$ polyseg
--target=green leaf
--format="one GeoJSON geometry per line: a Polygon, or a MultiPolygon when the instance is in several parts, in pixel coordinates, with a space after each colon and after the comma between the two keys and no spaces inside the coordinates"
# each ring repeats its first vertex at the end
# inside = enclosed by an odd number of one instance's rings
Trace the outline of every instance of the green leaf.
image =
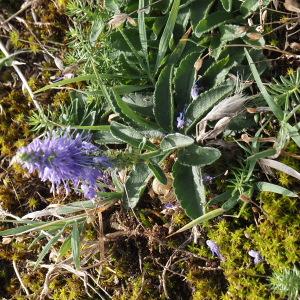
{"type": "Polygon", "coordinates": [[[64,230],[64,228],[58,232],[52,239],[50,239],[41,252],[40,252],[38,257],[34,265],[34,269],[36,269],[43,259],[47,254],[50,250],[53,245],[58,241],[62,234],[64,230]]]}
{"type": "Polygon", "coordinates": [[[127,207],[128,207],[132,209],[136,206],[148,182],[151,177],[151,171],[149,167],[145,164],[143,163],[139,163],[134,166],[134,168],[131,172],[125,184],[123,198],[122,198],[127,207]]]}
{"type": "Polygon", "coordinates": [[[284,113],[274,100],[269,94],[266,89],[261,80],[258,72],[254,62],[253,61],[249,53],[246,48],[244,50],[246,54],[247,59],[254,78],[261,93],[271,110],[278,120],[282,121],[284,117],[284,113]]]}
{"type": "Polygon", "coordinates": [[[210,147],[202,147],[194,144],[190,146],[183,149],[179,151],[178,156],[178,161],[182,164],[188,166],[200,166],[200,167],[212,164],[214,162],[221,157],[221,152],[217,149],[210,147]]]}
{"type": "Polygon", "coordinates": [[[153,111],[153,93],[149,94],[135,93],[133,93],[122,97],[123,102],[124,101],[136,112],[143,115],[154,118],[153,111]]]}
{"type": "Polygon", "coordinates": [[[123,101],[117,93],[113,92],[113,101],[115,101],[111,103],[116,113],[119,113],[120,117],[125,121],[131,124],[132,124],[132,121],[139,125],[143,126],[144,127],[153,129],[157,129],[159,127],[154,123],[149,121],[139,115],[134,111],[133,111],[127,103],[123,101]]]}
{"type": "Polygon", "coordinates": [[[161,169],[159,165],[153,162],[149,161],[148,163],[148,167],[149,167],[153,174],[162,184],[166,185],[167,183],[167,178],[162,169],[161,169]]]}
{"type": "Polygon", "coordinates": [[[8,229],[1,231],[0,232],[0,236],[18,235],[31,229],[33,229],[38,226],[42,224],[47,224],[44,222],[35,222],[35,223],[27,225],[24,225],[19,227],[8,229]]]}
{"type": "Polygon", "coordinates": [[[224,9],[228,12],[230,12],[232,7],[232,0],[221,0],[222,5],[224,9]]]}
{"type": "Polygon", "coordinates": [[[207,111],[211,109],[214,105],[226,96],[230,94],[234,88],[234,84],[231,80],[222,85],[213,88],[203,93],[188,106],[186,113],[186,118],[189,123],[188,127],[186,128],[186,132],[190,130],[204,115],[207,111]]]}
{"type": "MultiPolygon", "coordinates": [[[[170,64],[176,65],[181,56],[183,52],[186,47],[188,40],[189,42],[189,37],[191,30],[188,30],[181,38],[173,51],[170,55],[168,59],[167,64],[172,65],[170,64]]],[[[202,52],[201,50],[200,50],[199,49],[198,53],[199,57],[202,52]]]]}
{"type": "Polygon", "coordinates": [[[190,5],[190,9],[191,21],[193,29],[195,29],[196,25],[200,22],[199,21],[207,17],[208,13],[210,9],[214,3],[214,1],[210,0],[203,0],[199,1],[195,1],[190,5]]]}
{"type": "Polygon", "coordinates": [[[207,203],[207,207],[208,206],[216,205],[221,203],[222,205],[225,202],[231,197],[232,191],[228,190],[222,193],[223,194],[218,195],[212,199],[207,203]]]}
{"type": "Polygon", "coordinates": [[[156,146],[149,141],[141,134],[137,131],[131,127],[115,122],[112,122],[110,128],[112,135],[118,139],[119,139],[124,142],[131,145],[136,148],[141,148],[149,150],[156,150],[157,148],[156,146]]]}
{"type": "Polygon", "coordinates": [[[98,39],[98,38],[103,31],[104,27],[105,29],[105,24],[101,18],[98,18],[98,19],[92,22],[92,25],[89,39],[91,44],[94,46],[96,43],[98,39]]]}
{"type": "Polygon", "coordinates": [[[220,31],[221,35],[220,39],[222,42],[226,42],[231,41],[244,36],[246,33],[246,29],[244,29],[244,27],[236,25],[229,24],[225,24],[220,26],[220,31]]]}
{"type": "Polygon", "coordinates": [[[60,87],[68,84],[80,82],[84,81],[88,81],[94,79],[95,79],[95,75],[82,75],[74,78],[66,79],[60,81],[47,85],[44,87],[35,91],[34,90],[34,94],[37,94],[48,90],[56,87],[60,87]]]}
{"type": "Polygon", "coordinates": [[[168,132],[173,132],[174,106],[173,101],[172,84],[172,80],[173,66],[166,66],[162,71],[159,77],[155,87],[154,96],[154,115],[157,122],[161,128],[168,132]]]}
{"type": "Polygon", "coordinates": [[[123,38],[126,42],[130,50],[137,60],[141,68],[144,72],[148,72],[148,68],[145,65],[140,54],[137,50],[136,48],[137,48],[130,40],[127,36],[125,32],[126,31],[121,30],[119,31],[123,38]]]}
{"type": "Polygon", "coordinates": [[[142,47],[144,58],[146,62],[148,75],[151,77],[151,73],[150,68],[148,56],[148,47],[147,36],[145,20],[145,13],[144,9],[145,5],[145,1],[143,0],[139,0],[138,20],[138,24],[140,41],[142,47]]]}
{"type": "Polygon", "coordinates": [[[242,4],[240,10],[244,18],[245,17],[246,17],[257,10],[261,5],[266,6],[272,1],[270,0],[263,0],[261,4],[261,1],[253,0],[244,0],[242,4]]]}
{"type": "Polygon", "coordinates": [[[182,111],[185,105],[190,102],[191,94],[191,89],[195,80],[196,75],[196,71],[194,67],[195,62],[199,56],[199,52],[195,53],[188,54],[184,59],[182,59],[179,66],[176,71],[174,80],[175,84],[175,91],[174,102],[176,103],[178,111],[182,111]]]}
{"type": "Polygon", "coordinates": [[[71,239],[72,255],[73,259],[76,269],[80,269],[80,235],[77,222],[73,222],[73,227],[71,235],[71,239]]]}
{"type": "Polygon", "coordinates": [[[257,185],[258,189],[262,192],[271,192],[283,195],[283,196],[292,197],[299,197],[297,194],[281,186],[274,184],[266,182],[258,182],[257,185]]]}
{"type": "Polygon", "coordinates": [[[239,195],[236,193],[234,193],[222,206],[222,208],[226,211],[228,211],[235,207],[239,202],[240,200],[239,195]]]}
{"type": "Polygon", "coordinates": [[[210,31],[215,28],[225,23],[226,22],[231,20],[231,14],[224,11],[219,10],[219,11],[213,13],[209,15],[205,18],[201,20],[198,24],[195,29],[195,34],[198,38],[199,37],[203,34],[210,31]]]}
{"type": "Polygon", "coordinates": [[[273,149],[268,149],[254,154],[248,157],[247,156],[247,160],[251,160],[255,161],[259,159],[268,157],[274,155],[276,152],[276,150],[272,148],[273,149]]]}
{"type": "Polygon", "coordinates": [[[178,13],[180,2],[180,0],[174,0],[173,3],[167,22],[161,37],[159,45],[157,57],[155,67],[155,72],[153,73],[156,73],[161,64],[164,57],[167,51],[169,42],[171,38],[176,21],[178,13]]]}
{"type": "Polygon", "coordinates": [[[71,235],[69,235],[64,241],[62,244],[58,253],[60,258],[65,257],[68,251],[71,250],[71,235]]]}
{"type": "Polygon", "coordinates": [[[173,185],[176,196],[188,216],[192,219],[194,219],[204,214],[205,198],[205,192],[202,180],[201,169],[197,167],[186,166],[181,164],[179,161],[176,161],[173,167],[173,171],[174,181],[173,185]]]}
{"type": "Polygon", "coordinates": [[[210,220],[223,214],[224,214],[225,210],[222,208],[218,208],[203,215],[198,218],[197,218],[186,225],[174,233],[170,235],[169,236],[169,237],[174,235],[185,231],[197,225],[201,224],[210,220]]]}
{"type": "Polygon", "coordinates": [[[213,87],[219,84],[224,81],[229,71],[233,66],[234,62],[229,59],[229,56],[226,57],[214,63],[207,69],[202,78],[202,80],[205,84],[205,86],[208,86],[213,87]]]}
{"type": "Polygon", "coordinates": [[[118,95],[122,95],[129,94],[135,92],[141,91],[153,87],[149,85],[145,86],[133,85],[119,85],[115,86],[114,85],[113,89],[118,95]]]}
{"type": "Polygon", "coordinates": [[[178,133],[173,133],[175,134],[170,134],[166,136],[165,136],[160,145],[160,148],[165,151],[172,151],[176,149],[187,147],[193,144],[194,143],[194,139],[186,135],[185,135],[178,133]]]}

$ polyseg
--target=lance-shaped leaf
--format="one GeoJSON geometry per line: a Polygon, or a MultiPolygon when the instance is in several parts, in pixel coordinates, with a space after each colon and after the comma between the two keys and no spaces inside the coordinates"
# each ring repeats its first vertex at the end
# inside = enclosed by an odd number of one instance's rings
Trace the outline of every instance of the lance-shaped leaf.
{"type": "Polygon", "coordinates": [[[172,85],[172,80],[173,66],[166,66],[162,71],[159,77],[155,87],[154,96],[154,115],[157,122],[161,128],[168,132],[173,132],[174,108],[173,100],[172,85]]]}
{"type": "Polygon", "coordinates": [[[266,182],[258,182],[257,185],[258,189],[263,192],[271,192],[283,195],[284,196],[293,197],[297,197],[299,196],[295,193],[285,188],[278,185],[266,182]]]}
{"type": "Polygon", "coordinates": [[[164,57],[167,51],[170,39],[172,35],[175,24],[177,18],[180,2],[180,0],[174,0],[173,3],[167,22],[160,40],[158,52],[156,61],[155,70],[155,74],[161,64],[164,57]]]}
{"type": "Polygon", "coordinates": [[[195,53],[192,53],[186,56],[181,62],[176,72],[175,77],[175,94],[174,99],[177,106],[177,111],[183,111],[184,105],[190,103],[191,93],[191,89],[195,80],[196,75],[196,71],[194,65],[196,61],[199,56],[199,52],[195,53]]]}
{"type": "Polygon", "coordinates": [[[205,191],[202,179],[201,169],[197,167],[187,166],[183,165],[178,161],[176,161],[173,167],[174,184],[173,183],[176,196],[188,216],[192,219],[198,218],[199,216],[203,215],[204,211],[205,201],[205,191]]]}

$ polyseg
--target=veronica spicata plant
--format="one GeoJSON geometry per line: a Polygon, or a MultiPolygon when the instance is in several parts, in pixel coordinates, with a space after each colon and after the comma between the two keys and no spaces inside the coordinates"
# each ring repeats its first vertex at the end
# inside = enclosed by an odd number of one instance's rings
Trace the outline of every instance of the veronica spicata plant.
{"type": "Polygon", "coordinates": [[[109,160],[106,156],[97,156],[98,148],[89,142],[83,140],[81,135],[76,135],[74,138],[67,135],[59,136],[55,134],[48,134],[45,139],[36,138],[28,145],[19,149],[13,161],[20,163],[23,166],[31,173],[37,171],[42,181],[50,181],[52,185],[51,192],[60,192],[62,184],[67,194],[70,192],[70,183],[75,188],[81,188],[85,197],[89,199],[96,198],[98,187],[97,181],[105,181],[106,177],[102,169],[112,166],[109,160]]]}

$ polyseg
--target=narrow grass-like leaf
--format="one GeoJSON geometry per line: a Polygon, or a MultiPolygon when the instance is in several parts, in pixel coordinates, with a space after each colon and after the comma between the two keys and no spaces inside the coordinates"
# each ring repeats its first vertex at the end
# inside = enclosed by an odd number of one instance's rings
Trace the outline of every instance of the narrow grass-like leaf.
{"type": "Polygon", "coordinates": [[[258,189],[262,192],[271,192],[283,195],[284,196],[293,197],[297,197],[299,196],[295,193],[281,186],[274,184],[266,182],[258,182],[257,185],[258,189]]]}
{"type": "Polygon", "coordinates": [[[47,224],[44,222],[35,222],[35,223],[27,225],[20,226],[15,228],[8,229],[1,231],[0,232],[0,236],[6,236],[22,234],[22,233],[27,231],[30,230],[34,230],[34,228],[42,224],[47,224]]]}
{"type": "Polygon", "coordinates": [[[161,128],[168,132],[173,132],[174,110],[173,96],[172,87],[172,82],[173,66],[166,66],[161,72],[155,87],[154,96],[154,115],[157,122],[161,128]]]}
{"type": "Polygon", "coordinates": [[[148,47],[147,36],[145,20],[145,11],[144,9],[145,5],[145,1],[143,0],[139,0],[138,20],[139,36],[143,52],[144,57],[146,62],[147,68],[147,72],[149,77],[152,78],[149,62],[148,55],[148,47]]]}
{"type": "Polygon", "coordinates": [[[155,67],[155,72],[153,73],[156,73],[161,64],[164,57],[167,51],[170,39],[172,35],[175,24],[177,18],[180,2],[180,0],[174,0],[173,3],[167,22],[161,37],[159,45],[157,57],[155,67]]]}
{"type": "Polygon", "coordinates": [[[201,168],[183,165],[178,161],[176,161],[173,167],[174,184],[173,184],[176,196],[188,216],[192,219],[198,218],[199,216],[203,215],[204,211],[205,204],[205,193],[204,186],[202,181],[201,168]]]}
{"type": "Polygon", "coordinates": [[[244,50],[253,75],[259,89],[263,97],[274,114],[278,120],[282,121],[284,117],[284,114],[281,108],[277,104],[267,91],[260,78],[260,76],[254,62],[253,61],[249,53],[246,48],[244,50]]]}
{"type": "Polygon", "coordinates": [[[39,254],[34,266],[34,269],[36,269],[43,259],[48,253],[53,245],[58,241],[62,234],[64,230],[64,228],[58,232],[57,233],[52,239],[50,239],[43,249],[39,254]]]}
{"type": "Polygon", "coordinates": [[[47,85],[42,88],[35,91],[34,94],[37,94],[48,90],[56,87],[60,87],[65,85],[79,82],[86,81],[90,80],[95,79],[95,75],[82,75],[80,76],[68,79],[65,79],[51,84],[47,85]]]}
{"type": "Polygon", "coordinates": [[[225,210],[222,208],[218,208],[203,215],[190,222],[186,225],[184,226],[174,233],[170,235],[169,236],[169,237],[174,235],[185,231],[197,225],[201,224],[210,220],[223,214],[224,214],[225,210]]]}
{"type": "Polygon", "coordinates": [[[273,149],[268,149],[254,154],[248,157],[247,156],[247,160],[255,160],[255,161],[259,159],[265,158],[273,155],[276,153],[276,150],[272,148],[273,149]]]}
{"type": "Polygon", "coordinates": [[[204,114],[223,98],[228,95],[233,91],[234,87],[234,83],[230,80],[229,82],[211,89],[203,93],[195,100],[188,106],[186,113],[186,118],[189,123],[185,131],[188,131],[193,128],[196,123],[204,116],[204,114]]]}
{"type": "Polygon", "coordinates": [[[77,270],[80,269],[80,235],[78,226],[77,222],[73,222],[73,227],[71,235],[71,239],[72,255],[75,266],[77,270]]]}
{"type": "Polygon", "coordinates": [[[82,214],[74,216],[70,217],[69,217],[62,220],[58,220],[47,222],[38,222],[28,225],[21,226],[17,228],[8,229],[0,232],[0,236],[17,235],[23,234],[34,231],[39,232],[37,231],[44,230],[49,230],[47,231],[60,229],[66,225],[72,222],[74,222],[74,220],[80,221],[85,219],[87,215],[83,214],[82,214]]]}

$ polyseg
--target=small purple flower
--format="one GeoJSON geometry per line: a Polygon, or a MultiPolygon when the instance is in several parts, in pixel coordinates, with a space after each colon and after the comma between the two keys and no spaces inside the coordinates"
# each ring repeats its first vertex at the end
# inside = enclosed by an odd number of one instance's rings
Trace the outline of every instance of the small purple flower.
{"type": "Polygon", "coordinates": [[[200,80],[197,80],[194,84],[191,90],[191,96],[193,100],[197,99],[200,94],[203,90],[203,87],[201,87],[200,82],[200,80]]]}
{"type": "Polygon", "coordinates": [[[216,177],[211,176],[207,174],[204,174],[202,179],[204,184],[211,184],[216,177]]]}
{"type": "Polygon", "coordinates": [[[256,265],[263,261],[263,258],[259,252],[254,250],[251,250],[247,253],[253,258],[255,259],[253,261],[255,265],[256,265]]]}
{"type": "Polygon", "coordinates": [[[207,245],[210,249],[213,255],[216,255],[221,261],[225,261],[225,259],[223,255],[221,253],[219,247],[215,242],[211,240],[207,240],[206,243],[207,245]]]}
{"type": "Polygon", "coordinates": [[[109,162],[107,157],[96,156],[97,147],[90,143],[82,140],[82,136],[78,135],[74,138],[65,135],[60,137],[55,135],[48,134],[45,139],[36,138],[28,145],[18,150],[14,160],[22,164],[31,173],[36,171],[43,182],[48,180],[52,183],[51,192],[59,192],[59,187],[63,185],[68,195],[71,183],[76,188],[81,187],[85,197],[91,199],[95,198],[98,189],[97,180],[101,180],[106,176],[97,165],[108,166],[109,162]]]}
{"type": "Polygon", "coordinates": [[[184,112],[180,112],[179,115],[176,120],[177,120],[177,129],[183,129],[185,125],[186,121],[185,120],[185,116],[184,112]]]}

